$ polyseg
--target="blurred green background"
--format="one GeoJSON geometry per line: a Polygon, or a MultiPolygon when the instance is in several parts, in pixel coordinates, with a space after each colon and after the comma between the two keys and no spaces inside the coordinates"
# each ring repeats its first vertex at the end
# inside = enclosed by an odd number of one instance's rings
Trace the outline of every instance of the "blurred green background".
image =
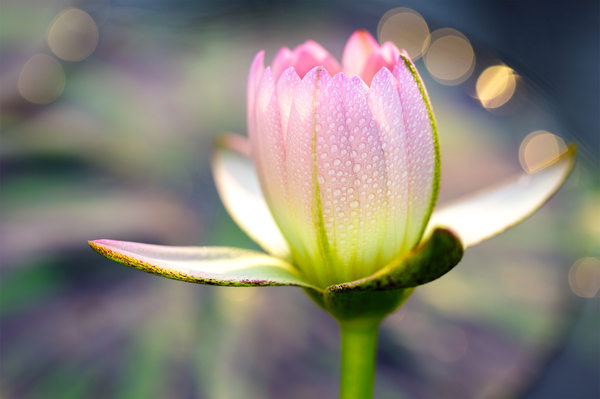
{"type": "Polygon", "coordinates": [[[345,41],[355,29],[366,28],[381,41],[391,40],[410,51],[427,86],[439,124],[442,159],[441,203],[524,170],[534,170],[571,140],[579,143],[580,157],[576,169],[561,191],[533,217],[501,236],[470,249],[459,266],[448,275],[417,290],[405,306],[382,324],[375,394],[377,398],[600,398],[600,309],[597,292],[600,285],[599,82],[599,5],[597,1],[510,2],[496,1],[318,1],[2,0],[0,16],[0,189],[0,398],[321,398],[337,396],[339,343],[336,323],[296,288],[237,289],[189,284],[140,273],[104,259],[88,248],[86,240],[105,238],[170,245],[224,245],[259,249],[231,220],[218,199],[209,168],[212,140],[221,131],[245,132],[245,88],[250,61],[263,48],[268,63],[281,45],[291,47],[313,38],[340,59],[345,41]]]}

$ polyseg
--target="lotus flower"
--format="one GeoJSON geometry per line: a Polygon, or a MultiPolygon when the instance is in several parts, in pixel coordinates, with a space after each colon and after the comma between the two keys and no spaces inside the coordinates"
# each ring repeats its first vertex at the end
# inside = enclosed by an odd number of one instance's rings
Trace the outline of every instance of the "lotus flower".
{"type": "Polygon", "coordinates": [[[523,174],[434,210],[440,178],[440,161],[435,120],[425,87],[410,57],[390,43],[380,46],[367,31],[357,31],[351,36],[344,51],[341,65],[322,47],[311,40],[291,50],[285,47],[276,54],[271,67],[263,67],[264,52],[259,52],[252,63],[248,84],[248,119],[249,141],[241,136],[227,135],[221,138],[212,163],[217,189],[230,215],[267,253],[223,247],[171,247],[107,240],[90,241],[91,248],[115,261],[150,273],[196,283],[231,286],[289,285],[303,287],[309,295],[342,323],[342,386],[357,397],[369,396],[369,389],[348,388],[362,380],[363,369],[373,367],[374,355],[355,357],[350,347],[374,347],[373,332],[383,317],[398,307],[416,287],[440,277],[459,263],[465,249],[512,227],[533,213],[557,191],[573,168],[576,153],[573,146],[553,164],[532,175],[523,174]],[[344,327],[354,325],[345,335],[344,327]],[[371,365],[355,367],[365,361],[371,365]]]}
{"type": "Polygon", "coordinates": [[[367,277],[413,249],[419,242],[436,200],[440,173],[435,126],[426,94],[416,70],[407,55],[388,42],[382,47],[365,31],[358,31],[349,40],[344,52],[342,68],[318,43],[309,41],[292,51],[284,48],[276,55],[272,68],[263,68],[263,51],[256,56],[251,68],[248,89],[248,120],[253,159],[269,209],[290,248],[292,263],[317,286],[322,288],[367,277]]]}
{"type": "Polygon", "coordinates": [[[228,211],[241,228],[268,253],[222,247],[169,247],[109,240],[90,241],[93,249],[111,259],[134,268],[171,278],[206,284],[237,286],[290,285],[307,288],[319,296],[345,290],[378,291],[412,288],[440,277],[460,261],[464,249],[500,233],[531,215],[557,191],[573,168],[575,150],[573,146],[554,163],[532,175],[522,174],[489,189],[439,207],[432,213],[436,201],[440,176],[440,160],[435,119],[424,85],[409,56],[389,42],[380,46],[367,31],[359,30],[350,37],[343,54],[342,67],[319,43],[308,41],[292,50],[284,47],[276,54],[271,67],[263,67],[264,51],[259,52],[252,63],[248,84],[248,126],[250,139],[231,134],[221,137],[212,164],[218,191],[228,211]]]}

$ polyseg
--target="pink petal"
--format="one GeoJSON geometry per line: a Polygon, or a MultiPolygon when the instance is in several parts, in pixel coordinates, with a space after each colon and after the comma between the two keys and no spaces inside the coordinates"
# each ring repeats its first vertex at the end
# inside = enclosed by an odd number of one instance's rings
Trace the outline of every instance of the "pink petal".
{"type": "Polygon", "coordinates": [[[381,49],[377,49],[371,53],[360,75],[367,85],[370,85],[372,80],[376,73],[384,67],[391,71],[393,71],[398,62],[400,52],[393,43],[386,42],[381,49]]]}
{"type": "Polygon", "coordinates": [[[368,86],[370,86],[373,78],[377,72],[379,72],[384,66],[384,61],[379,49],[373,51],[365,64],[363,69],[359,75],[368,86]]]}
{"type": "Polygon", "coordinates": [[[342,63],[343,70],[346,75],[350,77],[357,75],[361,76],[361,74],[370,56],[374,51],[379,50],[379,45],[369,32],[365,30],[357,30],[352,35],[348,41],[343,52],[342,63]]]}
{"type": "Polygon", "coordinates": [[[439,157],[434,129],[435,122],[432,111],[428,106],[429,102],[428,96],[419,74],[405,52],[402,61],[398,65],[394,73],[398,82],[398,88],[401,100],[405,127],[405,142],[408,166],[409,186],[409,206],[407,236],[406,240],[409,248],[415,247],[420,240],[436,200],[439,182],[439,157]]]}
{"type": "Polygon", "coordinates": [[[383,59],[384,66],[391,71],[393,71],[395,66],[399,63],[400,52],[396,45],[391,42],[385,42],[381,47],[380,53],[383,59]]]}
{"type": "Polygon", "coordinates": [[[350,204],[356,204],[359,196],[357,189],[352,184],[357,179],[353,170],[352,143],[349,139],[347,124],[347,110],[344,97],[344,86],[349,79],[341,73],[332,78],[327,74],[323,74],[317,94],[317,99],[315,119],[315,146],[317,182],[320,194],[320,210],[323,218],[319,222],[324,230],[329,249],[334,256],[333,262],[347,266],[343,268],[337,267],[332,268],[330,276],[335,281],[346,281],[352,278],[353,271],[351,265],[356,263],[356,233],[358,229],[358,224],[353,222],[358,219],[351,214],[354,210],[350,204]]]}
{"type": "Polygon", "coordinates": [[[282,129],[284,144],[286,140],[288,124],[293,98],[296,88],[301,79],[297,74],[294,68],[290,67],[282,74],[277,83],[277,95],[281,117],[282,129]]]}
{"type": "Polygon", "coordinates": [[[369,89],[359,76],[343,79],[343,99],[347,117],[345,121],[348,140],[351,145],[350,154],[352,176],[348,189],[349,193],[347,201],[348,231],[351,235],[351,250],[353,254],[354,261],[350,263],[353,280],[374,272],[381,267],[379,256],[381,242],[385,237],[385,231],[380,227],[385,225],[387,216],[383,207],[385,202],[385,173],[382,146],[378,129],[368,103],[369,89]]]}
{"type": "Polygon", "coordinates": [[[300,83],[300,79],[293,68],[288,68],[276,84],[275,79],[269,67],[267,67],[260,81],[256,98],[256,137],[252,140],[255,149],[254,160],[265,198],[276,222],[287,241],[295,248],[302,245],[290,207],[290,195],[288,191],[287,160],[285,137],[283,130],[283,125],[287,127],[291,105],[296,86],[300,83]],[[285,109],[280,109],[280,99],[277,93],[281,93],[281,104],[285,109]]]}
{"type": "Polygon", "coordinates": [[[294,49],[294,58],[293,65],[300,78],[305,76],[308,71],[318,66],[323,66],[332,76],[341,70],[337,60],[332,56],[319,44],[313,41],[308,41],[294,49]]]}
{"type": "Polygon", "coordinates": [[[276,81],[286,69],[293,65],[294,53],[287,47],[282,47],[278,52],[274,58],[272,64],[272,71],[276,81]]]}
{"type": "Polygon", "coordinates": [[[311,40],[307,40],[301,47],[305,51],[311,53],[314,58],[319,62],[319,65],[324,67],[329,73],[332,76],[340,72],[341,70],[339,64],[335,58],[324,48],[319,44],[311,40]]]}
{"type": "Polygon", "coordinates": [[[383,68],[375,75],[370,90],[357,75],[350,79],[342,73],[332,78],[323,69],[315,68],[308,73],[296,87],[290,113],[286,144],[286,162],[291,220],[298,234],[293,243],[282,228],[293,248],[301,248],[295,259],[303,271],[321,284],[354,280],[373,273],[416,245],[429,215],[428,211],[433,195],[435,152],[431,127],[423,98],[411,73],[408,81],[402,74],[404,87],[400,88],[397,80],[388,69],[383,68]],[[420,118],[424,111],[426,123],[422,124],[420,118]],[[418,119],[413,118],[412,112],[418,113],[418,119]],[[429,129],[423,137],[422,129],[429,129]],[[334,266],[343,263],[344,268],[334,266]]]}
{"type": "Polygon", "coordinates": [[[383,257],[389,262],[400,254],[407,251],[406,237],[407,215],[409,203],[409,178],[408,173],[409,169],[405,136],[405,126],[401,101],[398,91],[398,83],[390,71],[383,67],[374,77],[369,92],[369,104],[379,131],[383,154],[383,161],[385,165],[385,178],[384,187],[387,204],[387,219],[383,224],[386,232],[382,248],[383,257]]]}
{"type": "Polygon", "coordinates": [[[288,202],[285,147],[282,130],[281,117],[278,101],[275,79],[271,72],[270,67],[266,67],[259,84],[256,99],[256,136],[253,142],[255,151],[253,155],[263,192],[275,219],[281,227],[289,225],[289,212],[287,208],[288,202]]]}
{"type": "MultiPolygon", "coordinates": [[[[401,249],[405,223],[401,227],[400,242],[388,256],[380,252],[388,234],[387,225],[398,228],[389,218],[386,196],[386,168],[380,129],[369,107],[367,85],[358,77],[348,78],[343,74],[338,74],[333,79],[323,70],[317,69],[310,71],[297,87],[288,127],[288,136],[286,144],[289,196],[295,224],[299,227],[302,246],[305,250],[298,262],[306,273],[321,281],[335,282],[350,281],[371,274],[389,262],[401,249]]],[[[391,84],[387,91],[398,93],[391,84]]],[[[395,78],[386,70],[392,82],[395,78]]]]}
{"type": "Polygon", "coordinates": [[[328,73],[323,67],[317,67],[308,72],[297,86],[290,113],[286,143],[286,163],[288,174],[289,202],[292,220],[297,231],[300,242],[298,246],[290,245],[297,250],[295,257],[296,263],[311,279],[325,286],[328,278],[328,273],[326,269],[327,260],[325,255],[327,243],[318,227],[320,214],[319,207],[320,202],[317,181],[315,153],[313,146],[316,139],[315,118],[317,105],[316,100],[317,89],[321,86],[321,81],[328,73]]]}
{"type": "Polygon", "coordinates": [[[248,133],[250,138],[254,137],[255,127],[255,122],[256,116],[254,104],[255,100],[257,87],[264,70],[264,51],[260,51],[255,57],[252,63],[249,74],[247,89],[247,113],[248,133]]]}

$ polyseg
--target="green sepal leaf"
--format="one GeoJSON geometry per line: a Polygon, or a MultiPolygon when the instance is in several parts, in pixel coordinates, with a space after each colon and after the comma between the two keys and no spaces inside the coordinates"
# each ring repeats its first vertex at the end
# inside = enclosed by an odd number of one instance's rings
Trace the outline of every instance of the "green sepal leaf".
{"type": "Polygon", "coordinates": [[[394,261],[373,275],[356,281],[330,286],[323,292],[308,289],[304,289],[311,298],[340,321],[357,321],[376,320],[384,317],[398,308],[410,295],[414,288],[434,280],[442,276],[452,269],[461,260],[464,251],[461,242],[451,231],[444,229],[436,229],[430,237],[418,247],[405,256],[394,261]]]}
{"type": "Polygon", "coordinates": [[[414,288],[404,289],[374,291],[338,290],[320,292],[309,289],[304,289],[310,297],[339,321],[348,322],[375,321],[383,319],[387,315],[393,312],[408,299],[414,288]]]}
{"type": "Polygon", "coordinates": [[[212,285],[249,287],[256,286],[297,286],[319,290],[304,279],[302,275],[292,266],[283,260],[255,251],[225,247],[173,247],[112,240],[97,240],[88,242],[92,249],[111,260],[141,271],[173,279],[196,283],[212,285]]]}
{"type": "Polygon", "coordinates": [[[428,239],[412,251],[402,257],[395,260],[371,276],[358,280],[328,287],[326,292],[351,290],[358,291],[373,291],[403,289],[410,288],[425,284],[444,275],[457,265],[462,258],[464,250],[460,240],[449,230],[440,228],[435,230],[428,239]]]}

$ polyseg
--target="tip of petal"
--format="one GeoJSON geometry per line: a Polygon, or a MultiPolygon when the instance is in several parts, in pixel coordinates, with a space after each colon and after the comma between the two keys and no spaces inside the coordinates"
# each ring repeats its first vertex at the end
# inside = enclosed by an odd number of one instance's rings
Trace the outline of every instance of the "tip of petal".
{"type": "Polygon", "coordinates": [[[349,39],[344,49],[342,60],[342,67],[347,76],[360,75],[363,70],[366,63],[373,52],[378,51],[380,47],[378,43],[368,31],[362,29],[354,32],[349,39]]]}
{"type": "MultiPolygon", "coordinates": [[[[371,87],[374,83],[372,82],[392,82],[396,80],[396,79],[389,69],[384,66],[376,72],[372,78],[372,80],[368,83],[371,87]]],[[[386,85],[390,83],[385,83],[386,85]]]]}
{"type": "Polygon", "coordinates": [[[112,252],[110,248],[111,247],[111,243],[119,243],[119,241],[110,240],[106,239],[100,239],[98,240],[94,240],[88,241],[88,243],[93,250],[100,254],[104,256],[107,256],[107,254],[112,252]]]}
{"type": "Polygon", "coordinates": [[[304,50],[312,54],[315,58],[320,59],[328,56],[329,52],[320,44],[312,40],[307,40],[306,42],[296,47],[294,51],[300,50],[304,50]]]}
{"type": "Polygon", "coordinates": [[[251,67],[251,72],[264,65],[264,60],[265,50],[260,50],[255,56],[252,62],[251,67]]]}
{"type": "MultiPolygon", "coordinates": [[[[397,48],[395,44],[391,42],[387,42],[382,45],[381,50],[381,55],[384,61],[384,65],[386,65],[389,69],[393,69],[393,66],[400,62],[400,57],[401,51],[397,48]]],[[[405,55],[408,56],[408,54],[405,55]]]]}
{"type": "Polygon", "coordinates": [[[124,241],[105,239],[97,239],[99,240],[94,240],[88,241],[88,243],[92,248],[105,247],[124,245],[128,244],[130,242],[124,241]]]}
{"type": "Polygon", "coordinates": [[[314,79],[318,77],[325,76],[325,73],[328,77],[332,77],[331,76],[328,70],[322,66],[316,66],[307,72],[302,79],[303,80],[310,79],[314,79]]]}
{"type": "Polygon", "coordinates": [[[379,43],[375,39],[366,29],[357,29],[351,36],[348,41],[349,45],[351,41],[359,41],[360,45],[367,46],[377,48],[379,47],[379,43]]]}
{"type": "Polygon", "coordinates": [[[332,75],[341,70],[341,69],[336,59],[324,48],[319,44],[311,40],[309,40],[295,48],[293,52],[293,58],[290,65],[293,66],[300,77],[304,77],[308,71],[316,66],[323,66],[332,75]]]}
{"type": "Polygon", "coordinates": [[[293,80],[297,77],[298,81],[300,78],[298,74],[293,66],[291,66],[286,69],[285,69],[281,75],[278,79],[279,80],[293,80]]]}
{"type": "Polygon", "coordinates": [[[283,72],[292,65],[293,59],[293,52],[287,47],[282,47],[277,53],[274,58],[272,62],[272,67],[274,76],[278,79],[283,72]]]}

